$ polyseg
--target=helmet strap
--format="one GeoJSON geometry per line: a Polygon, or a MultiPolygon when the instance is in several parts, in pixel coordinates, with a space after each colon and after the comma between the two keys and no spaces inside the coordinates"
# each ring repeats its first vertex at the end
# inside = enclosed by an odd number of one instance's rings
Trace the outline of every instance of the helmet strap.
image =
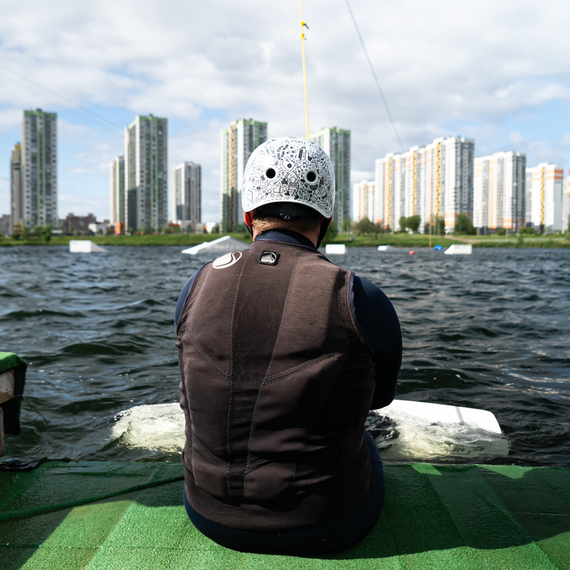
{"type": "Polygon", "coordinates": [[[251,212],[244,212],[244,222],[249,233],[253,236],[252,221],[251,212]]]}

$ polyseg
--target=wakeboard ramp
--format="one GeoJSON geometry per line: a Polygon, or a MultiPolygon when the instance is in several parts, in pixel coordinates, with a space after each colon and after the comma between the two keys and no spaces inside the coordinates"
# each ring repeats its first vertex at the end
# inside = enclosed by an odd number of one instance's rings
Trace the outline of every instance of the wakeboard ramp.
{"type": "MultiPolygon", "coordinates": [[[[390,406],[369,412],[365,426],[375,440],[384,459],[407,461],[411,460],[434,461],[458,458],[504,455],[508,454],[508,442],[493,414],[485,410],[438,404],[400,400],[395,400],[390,406]]],[[[117,414],[112,429],[111,439],[117,444],[131,448],[145,449],[155,453],[181,453],[185,439],[185,425],[184,414],[177,402],[170,404],[144,405],[134,407],[117,414]]]]}

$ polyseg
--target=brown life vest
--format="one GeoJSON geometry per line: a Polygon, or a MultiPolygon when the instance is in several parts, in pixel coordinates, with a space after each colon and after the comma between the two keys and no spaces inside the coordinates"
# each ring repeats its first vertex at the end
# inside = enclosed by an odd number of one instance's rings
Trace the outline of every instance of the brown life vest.
{"type": "Polygon", "coordinates": [[[186,443],[183,453],[187,499],[196,511],[208,519],[231,528],[279,530],[318,523],[356,508],[367,494],[370,476],[369,455],[363,439],[363,428],[374,390],[374,364],[372,351],[357,327],[349,305],[350,273],[330,263],[322,254],[312,248],[275,241],[256,241],[245,251],[229,253],[204,267],[196,277],[177,326],[180,372],[180,404],[186,416],[186,443]]]}

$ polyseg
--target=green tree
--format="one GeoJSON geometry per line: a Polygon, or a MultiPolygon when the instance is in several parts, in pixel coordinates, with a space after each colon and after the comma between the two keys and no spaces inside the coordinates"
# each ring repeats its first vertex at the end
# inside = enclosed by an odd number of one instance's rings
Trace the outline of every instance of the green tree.
{"type": "Polygon", "coordinates": [[[475,229],[469,217],[465,214],[458,214],[455,223],[454,234],[463,235],[475,235],[476,233],[475,229]]]}
{"type": "Polygon", "coordinates": [[[212,229],[211,232],[213,234],[219,234],[220,232],[220,224],[215,224],[212,229]]]}
{"type": "Polygon", "coordinates": [[[21,234],[23,239],[25,240],[29,238],[30,234],[30,230],[29,226],[24,226],[23,225],[21,234]]]}
{"type": "Polygon", "coordinates": [[[405,233],[408,226],[408,218],[404,216],[401,216],[399,220],[400,231],[405,233]]]}
{"type": "Polygon", "coordinates": [[[521,227],[518,232],[518,233],[522,235],[526,234],[531,235],[536,235],[536,231],[535,228],[531,227],[521,227]]]}
{"type": "Polygon", "coordinates": [[[441,236],[445,235],[445,223],[443,217],[439,216],[436,221],[435,224],[435,234],[441,236]]]}
{"type": "Polygon", "coordinates": [[[42,231],[42,236],[43,240],[46,244],[51,242],[52,234],[52,226],[48,224],[47,224],[43,226],[42,231]]]}
{"type": "Polygon", "coordinates": [[[41,225],[34,225],[33,229],[33,233],[34,237],[41,238],[43,234],[43,229],[41,225]]]}
{"type": "Polygon", "coordinates": [[[357,233],[361,235],[365,234],[369,234],[373,232],[373,225],[371,221],[370,221],[368,217],[364,217],[357,223],[356,228],[357,233]]]}
{"type": "Polygon", "coordinates": [[[421,216],[419,215],[414,215],[407,218],[407,228],[413,232],[417,232],[421,222],[421,216]]]}
{"type": "Polygon", "coordinates": [[[496,235],[500,236],[504,236],[506,235],[506,231],[505,228],[501,228],[503,227],[499,228],[498,228],[496,232],[496,235]]]}
{"type": "Polygon", "coordinates": [[[352,226],[352,222],[350,218],[348,217],[344,219],[342,223],[342,229],[343,233],[350,233],[352,226]]]}
{"type": "Polygon", "coordinates": [[[167,223],[162,229],[162,234],[172,234],[172,229],[167,223]]]}

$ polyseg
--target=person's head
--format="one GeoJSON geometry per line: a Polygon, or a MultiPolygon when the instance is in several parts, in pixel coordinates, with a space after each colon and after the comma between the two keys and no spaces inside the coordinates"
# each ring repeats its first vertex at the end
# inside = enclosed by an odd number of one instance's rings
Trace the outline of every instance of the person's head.
{"type": "Polygon", "coordinates": [[[288,138],[283,137],[268,141],[256,148],[250,157],[245,169],[242,191],[242,204],[246,226],[257,233],[271,229],[288,229],[308,235],[316,233],[318,245],[324,236],[332,218],[334,206],[334,173],[332,163],[324,151],[317,145],[304,139],[288,138]]]}

